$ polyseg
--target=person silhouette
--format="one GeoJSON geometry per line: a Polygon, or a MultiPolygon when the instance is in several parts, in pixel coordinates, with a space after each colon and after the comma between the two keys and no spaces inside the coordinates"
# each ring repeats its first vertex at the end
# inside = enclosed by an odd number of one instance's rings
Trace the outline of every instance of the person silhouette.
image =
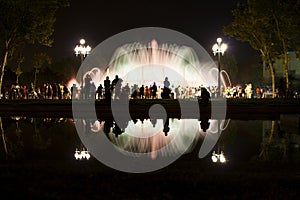
{"type": "Polygon", "coordinates": [[[100,84],[97,89],[97,93],[98,99],[102,99],[103,88],[102,84],[100,84]]]}
{"type": "Polygon", "coordinates": [[[151,92],[152,99],[156,99],[157,87],[155,81],[152,87],[151,92]]]}
{"type": "Polygon", "coordinates": [[[169,87],[170,85],[170,81],[169,83],[168,77],[165,77],[164,84],[163,93],[162,91],[161,97],[164,99],[169,99],[170,97],[170,93],[171,91],[169,87]]]}
{"type": "Polygon", "coordinates": [[[109,77],[108,75],[104,81],[104,85],[105,95],[104,93],[105,97],[105,100],[109,101],[111,98],[111,90],[110,92],[111,88],[110,82],[109,77]]]}
{"type": "Polygon", "coordinates": [[[87,74],[85,78],[85,99],[88,99],[90,95],[91,85],[91,80],[92,80],[89,74],[87,74]]]}
{"type": "Polygon", "coordinates": [[[140,88],[140,93],[139,94],[141,99],[145,98],[144,97],[144,86],[143,84],[140,88]]]}

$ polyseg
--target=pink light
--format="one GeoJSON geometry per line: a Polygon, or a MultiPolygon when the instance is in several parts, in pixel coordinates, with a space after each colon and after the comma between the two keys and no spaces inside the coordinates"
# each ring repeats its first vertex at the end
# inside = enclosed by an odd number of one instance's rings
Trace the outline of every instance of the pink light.
{"type": "Polygon", "coordinates": [[[67,87],[70,88],[74,85],[72,84],[76,84],[77,87],[79,87],[79,83],[77,82],[75,78],[72,78],[72,80],[71,78],[67,84],[67,87]]]}

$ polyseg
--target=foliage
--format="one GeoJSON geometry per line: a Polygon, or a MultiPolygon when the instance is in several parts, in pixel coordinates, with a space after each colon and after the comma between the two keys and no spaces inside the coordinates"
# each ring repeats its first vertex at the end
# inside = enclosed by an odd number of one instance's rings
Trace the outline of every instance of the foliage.
{"type": "MultiPolygon", "coordinates": [[[[224,27],[224,33],[243,42],[248,42],[253,49],[260,51],[264,65],[269,65],[272,79],[272,89],[275,90],[275,72],[273,68],[273,64],[275,59],[282,55],[284,55],[292,48],[300,34],[299,15],[299,0],[290,0],[286,1],[278,0],[268,0],[264,1],[254,0],[248,0],[247,3],[241,4],[240,2],[232,12],[234,19],[230,24],[224,27]]],[[[287,86],[288,88],[287,58],[284,58],[283,66],[286,73],[287,86]]]]}
{"type": "Polygon", "coordinates": [[[37,53],[39,54],[35,54],[33,58],[33,66],[35,69],[39,69],[45,64],[51,64],[51,58],[45,53],[37,53]]]}
{"type": "Polygon", "coordinates": [[[53,26],[56,19],[55,17],[56,13],[59,8],[67,6],[68,4],[67,0],[0,0],[0,28],[0,60],[1,64],[0,81],[0,87],[1,89],[5,68],[9,58],[13,57],[14,53],[22,48],[27,44],[33,44],[37,43],[46,46],[52,46],[53,40],[51,37],[54,31],[53,26]]]}

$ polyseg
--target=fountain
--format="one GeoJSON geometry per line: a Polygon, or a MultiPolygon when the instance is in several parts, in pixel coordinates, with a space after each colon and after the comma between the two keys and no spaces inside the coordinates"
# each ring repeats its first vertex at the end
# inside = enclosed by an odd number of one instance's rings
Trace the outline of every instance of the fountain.
{"type": "MultiPolygon", "coordinates": [[[[151,86],[155,82],[158,87],[164,87],[163,82],[167,76],[171,87],[208,87],[217,85],[218,70],[215,63],[205,49],[192,39],[180,33],[167,29],[150,27],[130,30],[109,38],[93,49],[90,55],[83,62],[76,78],[78,83],[82,79],[81,74],[89,74],[95,85],[103,84],[108,75],[111,81],[117,74],[123,80],[122,86],[128,85],[133,86],[133,84],[151,86]]],[[[196,138],[205,137],[199,152],[199,158],[206,156],[215,145],[220,135],[218,124],[214,120],[210,120],[210,126],[204,131],[200,129],[199,119],[185,119],[187,115],[198,116],[200,112],[198,101],[186,101],[178,100],[181,112],[181,120],[167,118],[166,110],[161,106],[152,105],[149,109],[149,117],[158,120],[157,127],[153,127],[149,121],[142,123],[122,123],[125,121],[130,122],[129,103],[128,99],[121,103],[112,99],[111,106],[114,123],[110,126],[115,128],[119,134],[113,136],[111,131],[98,129],[99,124],[93,128],[95,134],[86,134],[85,122],[80,117],[81,108],[78,103],[73,105],[73,117],[77,120],[76,128],[83,143],[98,160],[111,167],[122,171],[133,172],[143,172],[152,171],[163,167],[171,163],[189,150],[196,138]],[[109,152],[107,155],[102,152],[109,152]]],[[[226,108],[226,100],[219,99],[218,106],[212,101],[212,117],[215,117],[214,113],[219,113],[218,119],[225,118],[226,108]]],[[[88,110],[86,120],[91,121],[97,121],[95,111],[95,105],[91,104],[88,110]]]]}

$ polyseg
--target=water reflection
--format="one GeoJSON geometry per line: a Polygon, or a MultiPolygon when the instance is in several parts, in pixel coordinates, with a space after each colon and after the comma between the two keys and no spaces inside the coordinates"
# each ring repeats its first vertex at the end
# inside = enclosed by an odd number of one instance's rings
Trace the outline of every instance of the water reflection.
{"type": "MultiPolygon", "coordinates": [[[[230,162],[257,160],[262,161],[273,161],[296,162],[300,161],[300,115],[282,115],[280,120],[270,121],[241,121],[237,120],[225,121],[221,121],[209,119],[202,120],[196,119],[183,119],[167,118],[166,120],[160,119],[135,119],[127,121],[122,124],[116,124],[112,118],[105,118],[95,121],[83,120],[86,135],[100,134],[100,130],[109,141],[117,147],[127,152],[140,153],[148,153],[151,159],[157,159],[158,156],[172,156],[183,152],[187,154],[193,153],[197,154],[205,136],[218,133],[218,129],[223,129],[222,134],[218,142],[208,155],[209,160],[219,162],[231,160],[230,162]],[[186,146],[190,140],[194,141],[187,148],[186,146]]],[[[36,118],[16,117],[6,118],[0,117],[1,145],[1,159],[7,158],[12,159],[28,158],[33,159],[88,159],[93,156],[83,145],[77,134],[74,124],[80,122],[64,118],[36,118]]],[[[193,159],[197,159],[196,155],[193,159]]]]}
{"type": "Polygon", "coordinates": [[[300,151],[299,146],[300,148],[300,128],[299,123],[300,119],[300,115],[281,115],[279,121],[263,121],[263,128],[262,137],[261,150],[259,156],[261,160],[269,161],[274,160],[280,160],[284,161],[288,160],[299,161],[300,157],[298,156],[300,151]]]}

